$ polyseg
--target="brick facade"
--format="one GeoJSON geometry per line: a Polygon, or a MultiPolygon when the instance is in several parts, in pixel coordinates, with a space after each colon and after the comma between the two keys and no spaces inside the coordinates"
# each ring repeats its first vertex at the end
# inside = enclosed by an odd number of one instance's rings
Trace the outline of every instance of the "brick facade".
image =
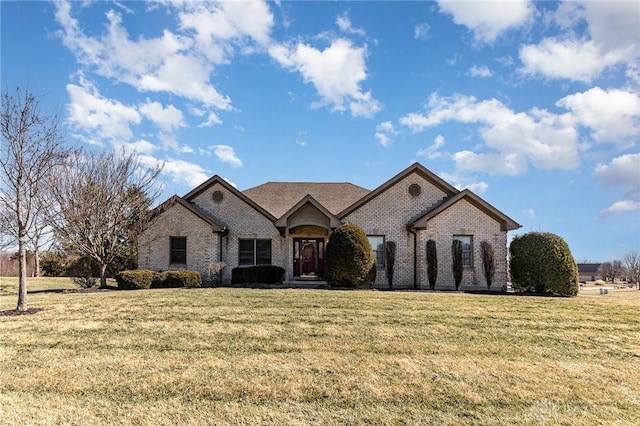
{"type": "MultiPolygon", "coordinates": [[[[414,277],[413,269],[414,235],[407,231],[407,225],[445,197],[446,193],[418,174],[411,174],[384,191],[367,203],[344,218],[344,223],[353,223],[361,227],[367,235],[383,235],[386,241],[396,241],[396,256],[394,278],[394,287],[412,288],[414,277]],[[407,190],[413,184],[418,184],[421,190],[419,195],[413,197],[407,190]]],[[[388,285],[384,268],[378,268],[376,279],[376,286],[384,287],[388,285]]]]}
{"type": "Polygon", "coordinates": [[[162,271],[167,270],[185,269],[198,271],[203,275],[206,270],[206,264],[219,260],[219,235],[212,231],[211,225],[195,215],[182,205],[176,204],[170,207],[154,220],[140,236],[138,240],[138,268],[162,271]],[[187,247],[186,264],[170,264],[170,237],[186,237],[187,247]]]}
{"type": "MultiPolygon", "coordinates": [[[[486,289],[481,262],[480,241],[489,241],[495,250],[496,274],[492,288],[499,289],[507,282],[507,231],[520,226],[475,195],[467,191],[460,192],[417,163],[363,197],[344,211],[337,213],[330,212],[312,199],[308,202],[303,199],[280,218],[276,218],[245,195],[216,176],[192,191],[180,200],[184,205],[176,204],[162,211],[147,227],[139,239],[139,268],[161,270],[185,268],[199,271],[204,275],[210,262],[223,261],[226,265],[222,279],[229,282],[232,269],[239,265],[239,239],[271,239],[271,263],[286,269],[286,279],[293,279],[293,237],[309,237],[330,238],[331,228],[342,223],[355,223],[369,235],[384,236],[385,241],[394,241],[396,245],[394,288],[428,288],[426,257],[426,241],[435,239],[438,255],[438,272],[437,289],[455,288],[451,267],[451,246],[454,235],[468,235],[472,237],[472,267],[464,269],[462,289],[486,289]],[[173,265],[169,263],[169,241],[171,236],[183,236],[187,238],[187,265],[173,265]]],[[[376,287],[388,287],[384,266],[377,270],[376,287]]]]}

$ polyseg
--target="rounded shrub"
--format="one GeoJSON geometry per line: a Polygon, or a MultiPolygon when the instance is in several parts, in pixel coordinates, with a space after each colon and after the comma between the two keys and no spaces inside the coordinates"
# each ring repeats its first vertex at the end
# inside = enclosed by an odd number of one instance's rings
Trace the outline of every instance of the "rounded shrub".
{"type": "Polygon", "coordinates": [[[572,296],[577,295],[579,290],[577,265],[566,242],[560,237],[552,233],[538,232],[529,232],[513,239],[510,245],[510,269],[513,288],[517,291],[525,291],[537,293],[551,293],[559,295],[572,296]]]}
{"type": "Polygon", "coordinates": [[[156,273],[149,270],[126,270],[117,274],[115,278],[119,289],[131,290],[138,289],[150,289],[156,273]]]}
{"type": "Polygon", "coordinates": [[[354,224],[346,224],[339,227],[332,232],[326,247],[325,262],[325,277],[332,285],[357,287],[367,280],[367,276],[370,272],[375,262],[374,256],[368,239],[364,231],[358,226],[354,224]]]}

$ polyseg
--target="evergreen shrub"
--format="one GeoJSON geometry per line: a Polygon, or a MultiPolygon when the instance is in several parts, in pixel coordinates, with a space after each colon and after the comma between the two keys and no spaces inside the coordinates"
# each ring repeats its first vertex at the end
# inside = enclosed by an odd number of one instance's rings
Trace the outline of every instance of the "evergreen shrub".
{"type": "Polygon", "coordinates": [[[126,270],[117,274],[115,278],[119,289],[129,290],[140,289],[149,289],[151,286],[156,273],[149,270],[126,270]]]}
{"type": "Polygon", "coordinates": [[[282,267],[271,265],[257,265],[259,266],[237,267],[232,269],[232,284],[236,285],[249,284],[273,284],[281,282],[285,271],[282,267]]]}
{"type": "Polygon", "coordinates": [[[163,272],[154,280],[153,287],[160,288],[178,288],[182,287],[195,288],[202,286],[202,279],[200,273],[196,271],[186,270],[172,270],[163,272]]]}
{"type": "Polygon", "coordinates": [[[560,237],[554,234],[545,232],[529,232],[513,239],[510,245],[510,270],[513,288],[517,291],[540,293],[550,293],[567,296],[577,296],[579,288],[577,265],[566,242],[560,237]]]}
{"type": "Polygon", "coordinates": [[[348,223],[339,227],[332,232],[326,247],[325,262],[325,276],[328,282],[333,286],[339,286],[358,287],[367,280],[367,277],[375,263],[374,257],[370,243],[364,231],[357,225],[348,223]]]}

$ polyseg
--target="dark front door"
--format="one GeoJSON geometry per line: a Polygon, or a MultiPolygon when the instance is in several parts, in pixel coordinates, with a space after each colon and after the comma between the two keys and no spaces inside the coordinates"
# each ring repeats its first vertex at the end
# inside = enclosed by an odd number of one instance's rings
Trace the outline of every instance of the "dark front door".
{"type": "Polygon", "coordinates": [[[294,238],[294,276],[303,277],[320,277],[323,275],[324,265],[324,239],[320,238],[294,238]]]}

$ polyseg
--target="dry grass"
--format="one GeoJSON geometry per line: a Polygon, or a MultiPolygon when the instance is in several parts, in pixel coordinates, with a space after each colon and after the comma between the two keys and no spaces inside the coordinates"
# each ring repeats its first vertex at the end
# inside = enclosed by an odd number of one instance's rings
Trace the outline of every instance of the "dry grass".
{"type": "MultiPolygon", "coordinates": [[[[600,296],[594,294],[573,299],[400,292],[211,289],[172,289],[78,294],[38,293],[29,295],[29,306],[43,308],[38,314],[0,318],[0,424],[154,424],[483,424],[556,424],[579,425],[605,424],[640,425],[640,291],[619,291],[600,296]]],[[[0,310],[15,308],[15,294],[0,293],[0,310]]]]}

